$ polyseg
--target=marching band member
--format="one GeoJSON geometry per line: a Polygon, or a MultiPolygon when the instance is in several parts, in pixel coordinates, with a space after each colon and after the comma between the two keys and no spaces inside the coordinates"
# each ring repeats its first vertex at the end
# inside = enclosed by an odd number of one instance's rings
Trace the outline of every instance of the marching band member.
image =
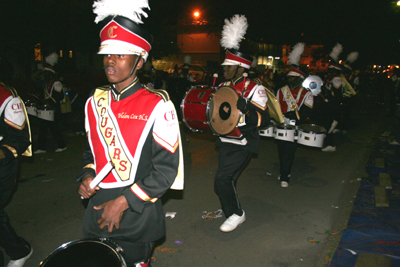
{"type": "Polygon", "coordinates": [[[227,81],[219,85],[222,86],[229,86],[235,89],[239,96],[237,103],[237,107],[241,112],[241,118],[237,127],[233,134],[218,137],[216,144],[219,148],[219,163],[215,178],[215,190],[219,197],[222,207],[224,213],[227,218],[220,228],[221,232],[231,232],[246,220],[245,213],[241,206],[236,189],[236,182],[241,172],[249,162],[253,154],[258,152],[260,138],[257,127],[268,125],[270,120],[267,108],[267,103],[268,99],[265,88],[261,85],[246,78],[245,71],[250,69],[253,58],[238,51],[240,41],[246,32],[248,26],[246,17],[242,15],[235,15],[230,20],[226,19],[222,33],[221,46],[226,49],[226,57],[222,64],[224,72],[224,77],[227,81]]]}
{"type": "MultiPolygon", "coordinates": [[[[305,123],[309,118],[311,114],[314,102],[313,94],[301,86],[306,76],[306,72],[300,68],[298,64],[304,49],[304,43],[299,43],[294,46],[292,51],[289,55],[289,60],[290,68],[287,74],[287,85],[277,90],[277,98],[280,104],[282,112],[284,116],[285,124],[294,125],[300,125],[305,123]]],[[[278,148],[280,167],[280,174],[279,179],[281,183],[281,187],[285,188],[289,186],[289,181],[291,174],[291,168],[293,164],[295,153],[297,149],[297,142],[293,142],[281,140],[278,140],[278,148]]]]}
{"type": "Polygon", "coordinates": [[[100,33],[101,43],[99,54],[103,55],[104,70],[110,85],[95,89],[85,104],[85,124],[89,146],[83,157],[84,167],[77,179],[80,184],[78,193],[84,198],[90,198],[85,215],[83,229],[85,238],[110,238],[123,248],[123,255],[128,267],[150,267],[150,258],[155,242],[165,235],[165,218],[160,198],[170,188],[183,190],[183,159],[178,120],[173,104],[165,91],[148,89],[141,85],[137,77],[137,72],[146,61],[151,48],[152,35],[138,25],[141,21],[141,16],[148,16],[141,8],[149,8],[148,1],[100,0],[93,4],[96,20],[104,25],[100,33]],[[90,183],[96,178],[100,179],[104,172],[105,177],[98,186],[90,183]]]}
{"type": "Polygon", "coordinates": [[[339,127],[343,127],[344,122],[343,117],[347,115],[343,114],[345,110],[344,105],[346,98],[353,96],[355,92],[351,85],[347,82],[342,74],[342,66],[338,62],[339,56],[343,49],[342,45],[337,43],[329,55],[332,59],[328,67],[327,74],[327,79],[324,85],[324,90],[322,95],[324,98],[321,107],[326,115],[322,124],[328,131],[325,140],[325,146],[321,151],[328,152],[332,152],[336,151],[336,147],[334,137],[334,133],[339,131],[339,127]]]}
{"type": "MultiPolygon", "coordinates": [[[[0,171],[0,245],[11,259],[6,267],[22,267],[32,254],[33,250],[30,243],[23,238],[17,235],[10,223],[10,219],[5,209],[11,199],[17,183],[18,168],[20,156],[32,156],[31,143],[31,135],[28,117],[23,103],[15,89],[2,83],[6,77],[0,77],[0,171]]],[[[0,266],[4,266],[4,256],[2,251],[0,251],[0,266]]],[[[5,75],[5,70],[2,65],[0,69],[0,76],[5,75]]],[[[3,65],[3,61],[0,57],[0,64],[3,65]]]]}
{"type": "Polygon", "coordinates": [[[46,153],[46,144],[48,131],[49,129],[53,136],[57,143],[57,148],[54,152],[61,152],[66,151],[67,147],[62,135],[60,128],[61,118],[61,106],[60,102],[64,99],[64,95],[63,86],[57,77],[57,75],[54,66],[58,60],[58,56],[55,52],[50,54],[45,58],[46,64],[43,71],[44,73],[44,103],[50,105],[54,110],[54,120],[52,121],[42,119],[41,118],[39,122],[40,126],[38,138],[37,143],[37,148],[34,152],[34,154],[39,154],[46,153]]]}

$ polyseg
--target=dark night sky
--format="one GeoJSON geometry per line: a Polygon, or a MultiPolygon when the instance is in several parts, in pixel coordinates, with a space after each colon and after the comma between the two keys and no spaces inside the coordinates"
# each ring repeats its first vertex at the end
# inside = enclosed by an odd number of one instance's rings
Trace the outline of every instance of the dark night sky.
{"type": "MultiPolygon", "coordinates": [[[[332,47],[338,42],[344,46],[343,57],[354,50],[360,53],[359,62],[379,64],[400,63],[400,9],[393,0],[272,0],[169,0],[149,0],[150,10],[144,26],[153,30],[154,38],[162,37],[159,25],[166,25],[175,24],[179,20],[191,16],[194,9],[199,9],[208,20],[222,27],[224,18],[229,18],[236,14],[243,14],[248,18],[249,26],[246,37],[256,41],[262,41],[269,44],[286,44],[293,45],[299,42],[305,42],[309,44],[324,44],[328,54],[332,47]]],[[[0,29],[0,54],[12,50],[22,54],[26,51],[30,52],[35,43],[53,43],[57,46],[61,45],[71,48],[78,47],[85,51],[97,50],[99,42],[98,33],[91,7],[94,1],[88,0],[17,0],[11,1],[1,0],[0,29]]]]}

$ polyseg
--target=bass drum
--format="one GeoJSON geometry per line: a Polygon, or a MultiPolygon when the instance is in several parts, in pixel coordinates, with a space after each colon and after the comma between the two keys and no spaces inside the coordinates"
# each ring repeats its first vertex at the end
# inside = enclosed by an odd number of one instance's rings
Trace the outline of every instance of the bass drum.
{"type": "Polygon", "coordinates": [[[231,87],[226,86],[222,86],[217,89],[211,96],[208,102],[207,107],[207,118],[209,122],[211,129],[216,133],[220,135],[227,135],[233,132],[237,126],[240,118],[240,112],[237,108],[237,103],[239,96],[235,89],[231,87]]]}
{"type": "Polygon", "coordinates": [[[237,108],[236,104],[239,97],[237,93],[233,88],[226,86],[220,87],[215,90],[205,86],[198,86],[190,89],[184,98],[181,105],[181,109],[183,121],[192,131],[201,132],[208,132],[219,135],[227,135],[234,131],[239,121],[240,116],[240,112],[237,108]]]}
{"type": "Polygon", "coordinates": [[[300,144],[313,147],[317,147],[319,148],[323,147],[323,144],[326,133],[326,129],[324,127],[313,124],[305,124],[307,125],[302,125],[298,126],[298,135],[297,142],[300,144]]]}
{"type": "Polygon", "coordinates": [[[84,239],[72,241],[64,244],[59,247],[47,257],[44,261],[40,263],[40,267],[125,267],[127,266],[124,259],[119,253],[123,250],[112,241],[105,238],[99,239],[84,239]]]}

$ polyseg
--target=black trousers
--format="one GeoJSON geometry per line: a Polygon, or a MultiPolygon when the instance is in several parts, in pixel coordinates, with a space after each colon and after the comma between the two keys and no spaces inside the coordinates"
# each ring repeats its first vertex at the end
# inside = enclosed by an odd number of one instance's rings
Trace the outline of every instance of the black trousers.
{"type": "MultiPolygon", "coordinates": [[[[19,237],[11,225],[10,220],[8,215],[4,209],[9,202],[13,192],[16,183],[16,179],[18,170],[18,160],[16,159],[9,164],[4,166],[0,166],[0,246],[4,249],[6,253],[12,260],[16,260],[24,257],[30,253],[30,244],[26,240],[21,237],[19,237]]],[[[4,265],[4,259],[1,254],[0,259],[0,266],[4,265]]]]}
{"type": "Polygon", "coordinates": [[[39,119],[39,125],[40,129],[39,132],[37,148],[41,150],[46,150],[46,144],[48,131],[49,129],[54,139],[56,140],[57,144],[57,148],[62,148],[66,147],[60,128],[60,126],[61,114],[55,113],[55,117],[54,121],[50,121],[42,119],[39,119]]]}
{"type": "Polygon", "coordinates": [[[294,161],[295,153],[297,149],[297,142],[293,142],[280,140],[276,140],[278,141],[278,150],[280,166],[280,180],[283,181],[289,182],[289,174],[291,174],[291,169],[294,161]]]}
{"type": "Polygon", "coordinates": [[[220,147],[219,158],[219,163],[215,178],[215,182],[214,184],[215,190],[219,197],[221,203],[222,209],[226,217],[230,217],[231,215],[236,214],[240,216],[243,214],[240,203],[237,193],[236,188],[237,179],[242,171],[247,165],[252,157],[253,153],[244,149],[244,147],[237,145],[231,145],[226,146],[224,145],[220,147]]]}

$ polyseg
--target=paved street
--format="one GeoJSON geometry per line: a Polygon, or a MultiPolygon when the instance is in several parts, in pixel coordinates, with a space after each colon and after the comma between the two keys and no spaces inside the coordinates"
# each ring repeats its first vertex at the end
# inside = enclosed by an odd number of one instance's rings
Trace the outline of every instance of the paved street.
{"type": "MultiPolygon", "coordinates": [[[[163,198],[165,212],[177,212],[174,218],[167,217],[167,236],[159,242],[153,256],[153,267],[178,266],[192,267],[203,266],[269,266],[273,267],[288,266],[326,266],[340,239],[340,234],[328,234],[340,232],[346,225],[359,184],[356,179],[366,176],[365,166],[375,137],[391,127],[390,120],[382,115],[382,109],[362,95],[357,103],[356,110],[351,117],[352,127],[347,134],[337,134],[337,152],[321,152],[320,149],[299,145],[296,156],[289,188],[281,188],[277,179],[279,167],[276,142],[272,138],[262,137],[259,155],[253,158],[240,177],[238,183],[238,192],[248,220],[232,233],[223,233],[218,229],[225,219],[219,214],[220,204],[213,190],[213,181],[218,162],[218,152],[215,147],[216,136],[189,132],[182,128],[185,158],[185,190],[181,192],[171,190],[163,198]]],[[[75,134],[75,129],[66,129],[67,151],[60,153],[49,152],[23,160],[18,190],[7,210],[14,226],[18,233],[32,243],[35,252],[24,266],[35,267],[60,245],[82,237],[82,220],[86,207],[77,194],[77,183],[73,180],[81,167],[81,157],[85,144],[84,136],[75,134]]]]}

